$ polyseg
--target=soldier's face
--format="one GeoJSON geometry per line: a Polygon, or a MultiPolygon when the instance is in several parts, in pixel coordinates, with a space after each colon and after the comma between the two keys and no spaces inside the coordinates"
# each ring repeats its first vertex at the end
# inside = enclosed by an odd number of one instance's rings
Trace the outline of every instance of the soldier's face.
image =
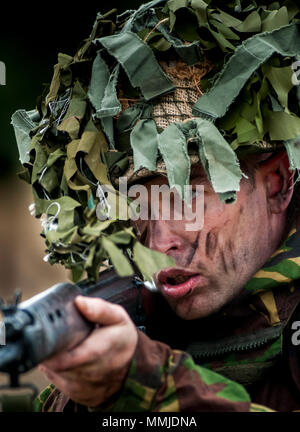
{"type": "MultiPolygon", "coordinates": [[[[201,166],[192,169],[191,180],[191,185],[204,185],[204,225],[202,229],[191,231],[186,230],[186,220],[138,220],[136,224],[143,244],[153,249],[167,254],[175,259],[176,266],[157,273],[154,278],[158,288],[176,313],[184,319],[194,319],[204,317],[216,311],[239,294],[245,284],[267,260],[277,246],[274,242],[274,237],[270,232],[270,217],[264,184],[260,176],[256,176],[256,184],[254,188],[248,179],[242,179],[236,202],[232,204],[221,203],[209,182],[201,166]]],[[[151,199],[151,185],[158,185],[167,184],[167,180],[163,176],[158,176],[144,185],[148,188],[149,203],[151,199]]],[[[164,205],[163,199],[160,204],[162,209],[164,205]]]]}

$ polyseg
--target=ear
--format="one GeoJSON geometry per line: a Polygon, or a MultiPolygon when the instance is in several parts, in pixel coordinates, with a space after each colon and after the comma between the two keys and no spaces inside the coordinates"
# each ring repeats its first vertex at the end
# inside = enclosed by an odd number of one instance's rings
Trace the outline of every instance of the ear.
{"type": "Polygon", "coordinates": [[[289,161],[287,152],[283,151],[264,161],[259,164],[260,168],[259,170],[263,178],[266,190],[266,194],[270,211],[277,214],[285,211],[289,204],[293,195],[294,183],[294,171],[289,169],[289,161]]]}

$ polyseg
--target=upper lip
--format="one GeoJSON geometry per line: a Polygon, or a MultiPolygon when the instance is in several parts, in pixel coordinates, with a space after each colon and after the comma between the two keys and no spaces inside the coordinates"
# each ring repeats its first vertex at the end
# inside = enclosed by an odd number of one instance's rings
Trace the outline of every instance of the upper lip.
{"type": "Polygon", "coordinates": [[[198,276],[201,274],[199,273],[181,268],[175,267],[177,268],[162,269],[164,270],[159,271],[156,278],[159,283],[162,284],[166,284],[169,278],[173,279],[179,276],[187,277],[198,276]]]}

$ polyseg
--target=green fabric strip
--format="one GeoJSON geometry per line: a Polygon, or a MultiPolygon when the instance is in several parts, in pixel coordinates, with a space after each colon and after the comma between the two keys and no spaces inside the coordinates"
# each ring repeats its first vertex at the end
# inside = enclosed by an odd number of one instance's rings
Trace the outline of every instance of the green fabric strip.
{"type": "Polygon", "coordinates": [[[96,111],[94,118],[101,118],[116,116],[121,110],[121,105],[118,99],[116,89],[120,67],[118,64],[110,75],[107,65],[101,57],[101,52],[98,51],[92,67],[92,73],[88,93],[89,98],[96,111]]]}
{"type": "Polygon", "coordinates": [[[134,32],[137,33],[142,30],[156,27],[168,42],[173,46],[179,57],[185,62],[189,65],[193,65],[203,59],[201,47],[201,42],[198,40],[188,44],[185,44],[182,40],[175,36],[171,34],[166,25],[162,23],[158,25],[160,21],[155,13],[154,9],[150,9],[144,15],[141,25],[139,22],[141,17],[136,21],[134,22],[133,29],[134,32]]]}
{"type": "Polygon", "coordinates": [[[167,127],[162,133],[157,135],[155,124],[150,121],[140,121],[131,134],[131,144],[134,151],[134,158],[135,170],[145,167],[152,171],[155,170],[155,163],[157,155],[157,149],[156,144],[158,140],[158,148],[162,156],[166,166],[170,188],[177,187],[181,197],[188,201],[189,199],[189,192],[185,193],[184,186],[189,185],[190,167],[190,161],[187,149],[187,138],[192,139],[198,142],[199,146],[199,158],[216,193],[218,193],[222,202],[231,202],[235,201],[235,192],[240,190],[240,182],[242,174],[236,154],[214,124],[207,120],[198,118],[184,123],[174,123],[167,127]],[[153,142],[153,148],[149,147],[149,142],[153,142]]]}
{"type": "Polygon", "coordinates": [[[101,52],[100,49],[97,53],[93,63],[90,82],[88,92],[88,97],[90,101],[94,107],[97,113],[101,109],[102,105],[102,101],[104,96],[105,89],[109,80],[110,75],[108,67],[104,61],[101,56],[101,52]]]}
{"type": "Polygon", "coordinates": [[[115,149],[114,140],[113,120],[112,116],[117,115],[121,110],[120,102],[118,101],[116,87],[119,71],[119,64],[113,71],[111,75],[109,70],[101,55],[101,49],[97,53],[93,63],[90,83],[87,95],[91,103],[95,109],[95,113],[93,115],[93,119],[97,118],[101,120],[101,124],[109,142],[110,148],[115,149]]]}
{"type": "Polygon", "coordinates": [[[30,135],[30,131],[35,128],[38,124],[39,120],[39,115],[37,110],[27,111],[20,109],[13,114],[11,119],[11,123],[14,129],[15,134],[18,148],[19,152],[19,159],[22,164],[29,162],[30,158],[29,154],[31,139],[30,135]]]}
{"type": "Polygon", "coordinates": [[[132,131],[130,137],[130,143],[133,150],[134,162],[134,170],[137,171],[142,168],[146,168],[151,171],[156,171],[156,164],[158,149],[158,135],[156,125],[153,119],[141,119],[132,131]]]}
{"type": "Polygon", "coordinates": [[[70,236],[75,233],[78,228],[74,224],[74,210],[81,204],[69,197],[63,197],[56,200],[43,200],[35,197],[36,213],[38,218],[42,213],[47,214],[48,218],[44,233],[45,233],[46,239],[50,242],[63,242],[65,241],[70,242],[70,236]],[[56,219],[58,220],[56,225],[56,219]]]}
{"type": "Polygon", "coordinates": [[[127,31],[127,32],[101,38],[98,40],[107,50],[124,68],[133,87],[140,89],[145,99],[150,100],[175,89],[172,82],[163,71],[159,65],[150,47],[145,43],[134,33],[127,31]]]}
{"type": "MultiPolygon", "coordinates": [[[[191,43],[187,45],[181,40],[173,35],[171,35],[167,28],[164,24],[159,24],[158,29],[168,42],[171,43],[177,53],[181,59],[189,65],[193,65],[203,59],[202,52],[200,44],[200,41],[196,41],[191,43]]],[[[153,22],[151,22],[151,26],[155,27],[159,22],[159,20],[153,10],[153,22]]]]}
{"type": "Polygon", "coordinates": [[[290,164],[290,169],[300,169],[300,135],[297,136],[297,137],[291,140],[285,141],[284,143],[288,156],[290,164]]]}
{"type": "Polygon", "coordinates": [[[117,65],[112,72],[109,79],[107,86],[106,86],[102,102],[100,110],[96,113],[98,118],[111,117],[116,115],[120,113],[122,109],[121,104],[118,99],[116,86],[117,87],[118,78],[120,70],[120,65],[117,65]]]}
{"type": "Polygon", "coordinates": [[[171,188],[176,187],[182,199],[184,198],[188,203],[189,200],[189,193],[185,194],[184,186],[189,185],[190,173],[190,159],[187,150],[186,138],[184,134],[177,124],[173,123],[165,129],[162,133],[158,135],[158,147],[166,165],[169,184],[171,188]]]}
{"type": "Polygon", "coordinates": [[[168,42],[170,42],[181,59],[189,65],[193,65],[203,59],[201,47],[199,41],[194,42],[188,45],[186,45],[179,39],[173,36],[167,32],[166,28],[162,24],[158,28],[168,42]]]}
{"type": "Polygon", "coordinates": [[[101,123],[103,130],[107,137],[109,142],[109,145],[111,149],[115,149],[114,131],[113,122],[113,118],[111,117],[104,117],[106,118],[101,118],[101,123]]]}
{"type": "Polygon", "coordinates": [[[278,53],[284,56],[296,56],[300,51],[300,40],[299,27],[295,23],[270,32],[272,33],[267,32],[253,36],[240,45],[225,66],[220,75],[218,80],[210,91],[202,96],[196,103],[193,109],[193,115],[204,115],[214,119],[224,116],[230,106],[238,95],[248,79],[259,67],[275,53],[278,53]]]}
{"type": "Polygon", "coordinates": [[[215,191],[220,194],[236,191],[240,191],[240,181],[242,176],[237,157],[235,153],[216,127],[212,122],[204,119],[195,119],[193,120],[196,125],[196,131],[200,148],[199,153],[200,158],[215,191]]]}
{"type": "Polygon", "coordinates": [[[155,7],[162,5],[162,3],[166,2],[168,0],[154,0],[154,1],[143,4],[137,10],[133,11],[132,15],[131,16],[126,22],[123,30],[126,31],[136,31],[136,32],[140,30],[138,26],[136,25],[138,20],[142,20],[143,21],[149,13],[150,10],[155,7]]]}
{"type": "Polygon", "coordinates": [[[109,238],[103,237],[102,241],[102,245],[108,254],[119,275],[122,276],[128,276],[133,275],[133,271],[132,267],[127,259],[120,249],[112,242],[109,238]]]}
{"type": "Polygon", "coordinates": [[[286,112],[275,112],[269,111],[265,118],[265,128],[269,131],[270,139],[276,141],[292,140],[300,135],[300,119],[294,114],[290,114],[286,112]]]}
{"type": "Polygon", "coordinates": [[[84,116],[86,111],[87,103],[86,97],[86,93],[82,86],[78,80],[76,80],[73,87],[69,106],[67,111],[62,121],[57,128],[59,131],[63,131],[68,133],[71,139],[77,139],[79,134],[80,128],[80,123],[84,116]]]}
{"type": "Polygon", "coordinates": [[[161,268],[171,267],[175,265],[175,262],[173,258],[162,253],[158,251],[150,249],[144,246],[140,243],[136,242],[133,249],[133,259],[138,267],[142,272],[144,276],[148,281],[152,281],[153,274],[157,272],[161,268]]]}
{"type": "Polygon", "coordinates": [[[110,148],[115,149],[113,121],[112,117],[118,114],[121,110],[121,105],[118,99],[116,87],[119,74],[120,66],[117,65],[111,75],[108,68],[101,55],[101,50],[99,50],[93,63],[91,78],[88,91],[88,97],[96,111],[93,116],[93,118],[101,119],[101,124],[110,144],[110,148]]]}
{"type": "Polygon", "coordinates": [[[290,65],[285,67],[267,67],[267,71],[266,75],[277,94],[280,104],[284,107],[288,107],[288,97],[289,93],[293,86],[292,78],[293,70],[290,65]]]}
{"type": "Polygon", "coordinates": [[[125,110],[116,121],[116,129],[117,129],[119,133],[122,133],[132,130],[135,124],[141,117],[144,111],[145,107],[145,103],[139,103],[139,102],[135,105],[125,110]]]}

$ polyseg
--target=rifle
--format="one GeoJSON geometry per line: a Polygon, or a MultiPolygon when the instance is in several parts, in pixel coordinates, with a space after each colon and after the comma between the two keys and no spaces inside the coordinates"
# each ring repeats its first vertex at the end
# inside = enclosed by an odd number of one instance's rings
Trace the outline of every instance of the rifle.
{"type": "Polygon", "coordinates": [[[143,331],[145,318],[143,311],[141,290],[144,285],[137,277],[119,277],[114,270],[107,270],[99,274],[99,280],[93,284],[83,281],[77,284],[65,283],[60,283],[20,304],[18,295],[14,304],[0,306],[4,317],[2,328],[5,332],[5,345],[0,346],[0,371],[9,374],[10,380],[10,387],[2,386],[0,390],[11,388],[18,389],[25,387],[30,388],[33,392],[33,399],[38,391],[31,384],[21,385],[19,379],[19,375],[29,371],[42,362],[63,350],[69,350],[80,344],[90,333],[94,329],[94,324],[88,321],[81,315],[74,302],[75,298],[79,295],[100,298],[123,306],[126,310],[137,327],[143,331]]]}

